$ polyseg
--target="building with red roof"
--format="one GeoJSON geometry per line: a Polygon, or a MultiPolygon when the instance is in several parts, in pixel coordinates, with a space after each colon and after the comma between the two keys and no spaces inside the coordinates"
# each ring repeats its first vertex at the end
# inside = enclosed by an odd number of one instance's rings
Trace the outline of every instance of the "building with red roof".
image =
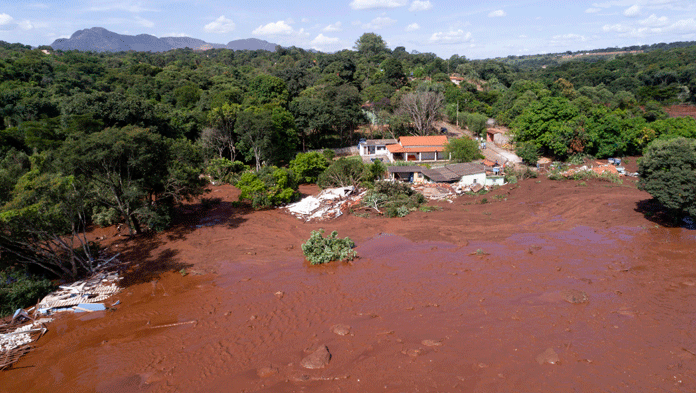
{"type": "Polygon", "coordinates": [[[400,137],[397,143],[386,146],[388,153],[389,160],[392,162],[397,161],[411,161],[415,162],[447,160],[450,157],[445,155],[444,150],[448,140],[446,136],[441,135],[435,136],[408,136],[400,137]]]}

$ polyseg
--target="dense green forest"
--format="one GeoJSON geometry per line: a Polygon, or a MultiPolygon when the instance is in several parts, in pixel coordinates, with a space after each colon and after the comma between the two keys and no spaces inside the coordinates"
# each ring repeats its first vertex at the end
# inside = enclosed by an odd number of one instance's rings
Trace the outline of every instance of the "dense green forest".
{"type": "MultiPolygon", "coordinates": [[[[223,173],[254,189],[277,188],[272,198],[252,199],[255,205],[290,199],[297,193],[285,191],[300,180],[287,168],[298,152],[353,145],[363,136],[388,137],[432,132],[432,124],[418,122],[413,111],[434,110],[448,119],[478,124],[490,117],[511,128],[518,150],[530,164],[542,153],[562,160],[579,154],[601,157],[639,154],[653,140],[679,136],[696,138],[696,121],[691,118],[668,118],[662,106],[680,103],[696,103],[696,46],[683,45],[591,61],[567,61],[544,67],[527,62],[525,67],[505,59],[473,61],[457,54],[445,60],[432,53],[409,52],[403,47],[389,49],[381,36],[366,32],[356,42],[354,49],[328,54],[278,46],[275,51],[177,50],[161,53],[130,52],[112,53],[64,52],[0,42],[0,270],[12,264],[32,265],[57,276],[74,277],[92,271],[100,259],[98,246],[87,241],[83,229],[92,224],[123,223],[132,234],[166,228],[171,222],[175,206],[183,201],[202,194],[205,182],[199,175],[223,173]],[[462,82],[454,84],[449,75],[461,76],[462,82]]],[[[344,169],[354,164],[342,162],[344,169]]]]}

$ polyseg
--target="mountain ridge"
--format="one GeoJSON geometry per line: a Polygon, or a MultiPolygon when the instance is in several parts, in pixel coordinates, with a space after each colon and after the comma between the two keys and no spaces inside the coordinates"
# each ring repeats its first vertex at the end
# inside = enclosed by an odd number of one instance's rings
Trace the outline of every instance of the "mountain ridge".
{"type": "Polygon", "coordinates": [[[93,28],[79,30],[72,34],[70,38],[56,39],[50,46],[55,50],[70,50],[104,52],[114,52],[134,50],[140,52],[163,52],[176,49],[190,48],[196,50],[220,49],[243,50],[258,50],[275,51],[277,44],[254,38],[233,40],[225,44],[209,43],[203,40],[191,37],[158,37],[148,34],[124,35],[113,32],[101,27],[91,27],[93,28]]]}

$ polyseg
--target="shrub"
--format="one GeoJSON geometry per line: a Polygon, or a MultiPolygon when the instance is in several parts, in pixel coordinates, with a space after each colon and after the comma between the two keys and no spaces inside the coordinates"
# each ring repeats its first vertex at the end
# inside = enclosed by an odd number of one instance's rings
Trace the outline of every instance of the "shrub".
{"type": "Polygon", "coordinates": [[[290,163],[289,167],[296,176],[298,183],[316,183],[319,175],[323,173],[329,165],[329,162],[323,154],[316,152],[310,152],[306,153],[298,153],[294,159],[290,163]]]}
{"type": "Polygon", "coordinates": [[[360,160],[349,158],[341,158],[332,163],[318,178],[317,183],[322,188],[355,186],[358,186],[366,176],[366,167],[360,160]]]}
{"type": "Polygon", "coordinates": [[[233,184],[238,180],[239,174],[244,171],[249,170],[248,166],[239,161],[234,161],[224,158],[216,158],[209,161],[208,165],[204,171],[215,181],[233,184]]]}
{"type": "Polygon", "coordinates": [[[18,308],[24,308],[34,304],[43,297],[55,289],[55,286],[49,280],[32,276],[24,272],[14,271],[6,272],[0,272],[0,317],[10,315],[18,308]]]}
{"type": "Polygon", "coordinates": [[[388,217],[404,217],[412,210],[416,210],[421,204],[425,202],[425,197],[421,194],[414,191],[409,185],[400,182],[378,181],[374,184],[374,188],[366,193],[362,201],[364,206],[372,208],[388,217]]]}
{"type": "Polygon", "coordinates": [[[640,175],[639,188],[649,193],[676,217],[684,214],[696,217],[696,162],[696,139],[676,138],[668,140],[655,140],[648,145],[644,152],[644,157],[640,160],[638,171],[640,175]]]}
{"type": "Polygon", "coordinates": [[[301,245],[305,258],[313,265],[327,263],[333,261],[353,260],[357,255],[353,248],[355,244],[351,239],[347,237],[343,239],[338,238],[337,232],[333,231],[330,235],[325,238],[323,237],[324,229],[317,231],[312,231],[310,238],[306,242],[301,245]]]}
{"type": "Polygon", "coordinates": [[[107,227],[115,224],[121,221],[122,218],[120,213],[114,208],[110,207],[98,206],[94,206],[92,214],[92,221],[97,225],[101,227],[107,227]]]}
{"type": "Polygon", "coordinates": [[[328,162],[332,162],[336,155],[335,151],[331,149],[325,149],[321,152],[324,157],[328,162]]]}
{"type": "Polygon", "coordinates": [[[526,164],[531,165],[535,165],[539,159],[540,153],[540,147],[536,143],[532,142],[522,142],[517,145],[515,152],[526,164]]]}
{"type": "Polygon", "coordinates": [[[450,153],[451,161],[461,163],[466,162],[470,162],[474,160],[483,158],[478,147],[478,142],[468,137],[463,137],[461,138],[449,140],[445,147],[444,153],[450,153]]]}
{"type": "Polygon", "coordinates": [[[367,166],[367,172],[365,177],[365,181],[370,182],[374,182],[380,180],[383,176],[387,169],[386,165],[380,160],[376,160],[371,164],[367,166]]]}
{"type": "Polygon", "coordinates": [[[257,172],[248,172],[243,174],[235,186],[241,190],[239,200],[250,200],[254,209],[261,209],[279,205],[286,203],[294,202],[299,196],[297,183],[292,172],[284,168],[272,167],[265,167],[257,172]]]}

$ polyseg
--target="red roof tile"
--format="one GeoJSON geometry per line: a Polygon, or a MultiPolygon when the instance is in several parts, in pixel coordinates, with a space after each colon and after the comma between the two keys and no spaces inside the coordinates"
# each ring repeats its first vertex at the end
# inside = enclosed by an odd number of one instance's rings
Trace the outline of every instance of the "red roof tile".
{"type": "Polygon", "coordinates": [[[437,136],[405,136],[399,138],[399,142],[402,146],[406,147],[421,146],[442,146],[447,143],[448,140],[446,136],[442,135],[437,136]]]}

